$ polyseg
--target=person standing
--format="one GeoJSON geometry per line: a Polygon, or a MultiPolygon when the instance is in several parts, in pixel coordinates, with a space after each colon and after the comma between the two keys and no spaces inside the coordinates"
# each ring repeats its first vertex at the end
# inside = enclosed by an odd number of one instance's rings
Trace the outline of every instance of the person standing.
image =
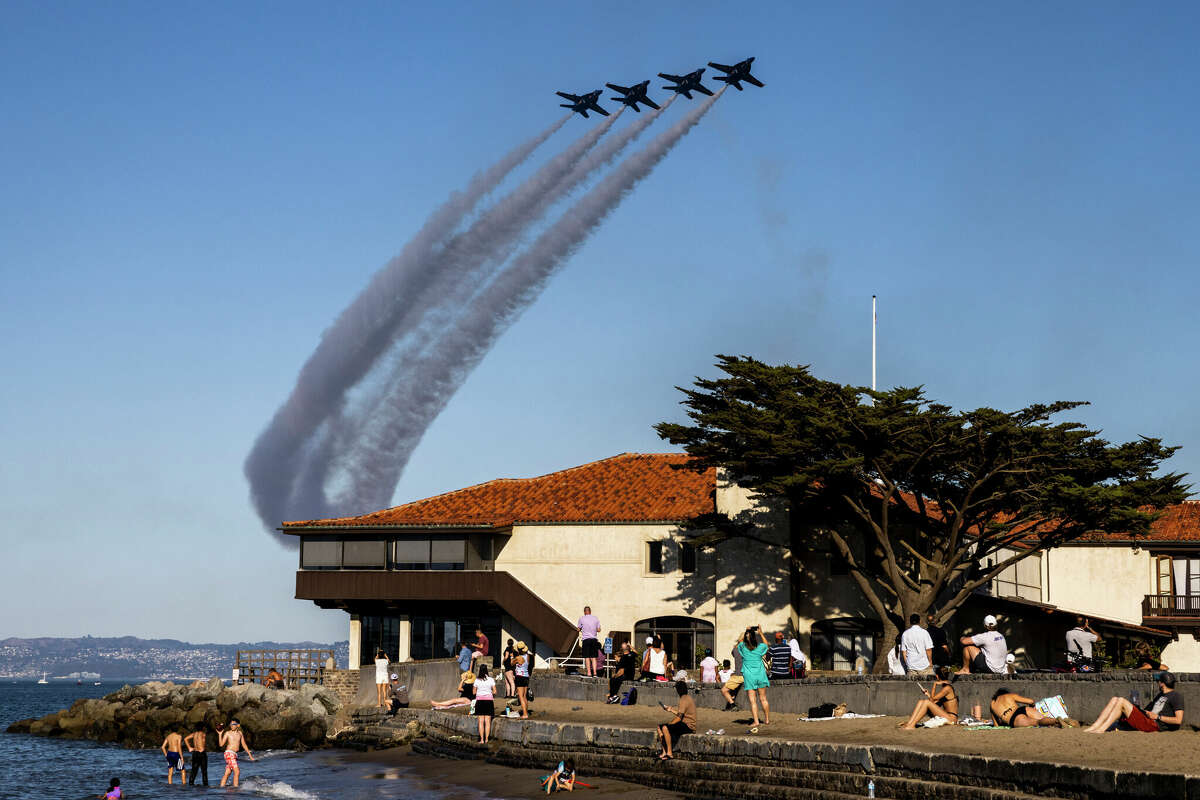
{"type": "Polygon", "coordinates": [[[1090,665],[1093,655],[1093,644],[1101,640],[1100,636],[1091,628],[1089,620],[1085,617],[1079,615],[1076,619],[1076,626],[1066,633],[1067,657],[1069,663],[1090,665]]]}
{"type": "Polygon", "coordinates": [[[992,614],[984,617],[985,632],[971,636],[964,636],[959,640],[963,647],[963,668],[955,674],[1004,674],[1007,670],[1007,661],[1008,650],[1005,637],[996,630],[997,620],[992,614]]]}
{"type": "Polygon", "coordinates": [[[770,665],[770,680],[776,680],[790,679],[791,675],[792,661],[790,646],[786,643],[782,632],[776,632],[774,644],[768,648],[768,657],[770,665]]]}
{"type": "Polygon", "coordinates": [[[520,705],[522,718],[528,718],[528,693],[530,669],[532,656],[528,652],[527,647],[523,641],[518,641],[515,645],[516,655],[513,661],[514,667],[514,677],[516,692],[520,705]]]}
{"type": "Polygon", "coordinates": [[[952,658],[947,635],[942,627],[935,624],[935,615],[932,611],[927,614],[927,622],[926,629],[933,644],[933,656],[932,661],[935,666],[949,666],[952,662],[952,658]]]}
{"type": "Polygon", "coordinates": [[[475,714],[477,716],[478,730],[480,738],[479,743],[486,745],[490,739],[490,731],[492,719],[494,715],[494,704],[495,680],[489,676],[487,664],[480,664],[479,669],[479,675],[474,682],[475,714]]]}
{"type": "Polygon", "coordinates": [[[377,707],[382,708],[386,707],[386,693],[388,684],[389,666],[389,660],[382,649],[377,649],[376,655],[374,660],[375,668],[375,682],[377,689],[377,707]]]}
{"type": "Polygon", "coordinates": [[[513,668],[513,660],[516,655],[513,638],[509,638],[502,655],[502,659],[503,675],[505,687],[505,697],[514,697],[516,693],[513,668]]]}
{"type": "Polygon", "coordinates": [[[764,658],[769,651],[760,625],[755,629],[747,628],[736,648],[742,660],[742,673],[745,689],[749,697],[754,722],[749,732],[757,734],[760,724],[769,724],[769,706],[766,695],[766,689],[769,684],[764,658]],[[763,708],[763,723],[759,721],[759,702],[763,708]]]}
{"type": "Polygon", "coordinates": [[[181,775],[181,784],[185,784],[187,780],[186,765],[182,754],[183,748],[182,737],[179,733],[172,731],[167,734],[161,747],[161,751],[166,759],[168,767],[167,776],[167,783],[172,785],[174,772],[178,770],[181,775]]]}
{"type": "Polygon", "coordinates": [[[232,773],[234,787],[239,786],[240,770],[238,763],[238,750],[244,750],[251,761],[256,761],[248,746],[245,735],[237,720],[231,720],[228,731],[218,728],[219,738],[219,745],[224,747],[224,759],[226,768],[219,786],[224,787],[232,773]]]}
{"type": "Polygon", "coordinates": [[[924,675],[932,674],[933,641],[928,632],[920,626],[920,615],[915,613],[910,616],[910,627],[903,633],[901,640],[904,652],[904,661],[908,672],[924,675]]]}
{"type": "Polygon", "coordinates": [[[190,785],[195,785],[201,771],[203,771],[203,783],[205,787],[209,786],[208,769],[208,762],[206,746],[206,732],[202,723],[198,723],[194,731],[184,738],[183,743],[191,754],[191,770],[190,785]]]}
{"type": "Polygon", "coordinates": [[[585,674],[589,677],[595,677],[597,673],[597,663],[600,647],[598,636],[601,626],[600,620],[592,613],[590,606],[585,606],[583,612],[577,623],[582,642],[582,651],[585,668],[585,674]]]}

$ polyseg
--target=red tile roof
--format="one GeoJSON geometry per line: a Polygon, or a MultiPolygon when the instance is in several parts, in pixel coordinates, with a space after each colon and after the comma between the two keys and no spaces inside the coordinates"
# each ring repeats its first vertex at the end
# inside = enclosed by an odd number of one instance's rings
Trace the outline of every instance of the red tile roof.
{"type": "Polygon", "coordinates": [[[401,525],[448,525],[505,527],[517,523],[676,522],[715,511],[715,470],[701,472],[674,468],[690,460],[686,454],[624,454],[534,478],[500,479],[359,516],[283,523],[283,530],[314,527],[371,527],[401,525]]]}
{"type": "Polygon", "coordinates": [[[1133,537],[1126,533],[1114,533],[1110,534],[1098,533],[1088,534],[1076,541],[1082,542],[1124,542],[1128,541],[1149,543],[1156,542],[1200,542],[1200,500],[1187,500],[1181,503],[1166,507],[1152,524],[1150,532],[1144,537],[1133,537]]]}

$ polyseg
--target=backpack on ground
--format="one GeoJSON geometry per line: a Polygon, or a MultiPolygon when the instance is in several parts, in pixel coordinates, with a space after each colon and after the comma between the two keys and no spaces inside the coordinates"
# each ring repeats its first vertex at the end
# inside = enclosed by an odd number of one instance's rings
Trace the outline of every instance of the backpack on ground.
{"type": "Polygon", "coordinates": [[[620,702],[621,705],[636,705],[638,693],[636,687],[631,687],[629,690],[623,693],[620,702]]]}

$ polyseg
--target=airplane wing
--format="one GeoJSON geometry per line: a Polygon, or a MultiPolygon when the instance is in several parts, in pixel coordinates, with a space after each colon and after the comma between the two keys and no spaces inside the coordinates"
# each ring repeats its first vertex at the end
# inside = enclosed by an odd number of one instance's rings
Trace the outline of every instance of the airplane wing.
{"type": "Polygon", "coordinates": [[[555,93],[559,96],[572,101],[573,102],[577,102],[580,98],[579,96],[559,91],[555,93]]]}
{"type": "MultiPolygon", "coordinates": [[[[595,111],[604,116],[609,116],[609,113],[598,105],[594,103],[591,105],[591,109],[595,111]]],[[[586,117],[586,110],[583,115],[586,117]]]]}
{"type": "Polygon", "coordinates": [[[657,110],[661,109],[661,106],[647,98],[642,101],[648,106],[657,110]]]}
{"type": "Polygon", "coordinates": [[[719,64],[714,62],[708,62],[708,66],[714,67],[727,73],[731,72],[735,68],[732,66],[719,64]]]}
{"type": "Polygon", "coordinates": [[[766,85],[757,79],[750,75],[746,75],[744,80],[758,87],[763,87],[766,85]]]}
{"type": "Polygon", "coordinates": [[[674,75],[665,73],[659,73],[659,77],[678,83],[684,79],[683,76],[674,75]]]}
{"type": "MultiPolygon", "coordinates": [[[[713,92],[707,88],[701,85],[698,85],[695,87],[696,91],[702,92],[704,94],[709,96],[713,96],[713,92]]],[[[689,97],[690,100],[690,94],[689,97]]]]}
{"type": "Polygon", "coordinates": [[[625,94],[629,93],[631,87],[625,87],[610,83],[607,83],[606,86],[611,89],[625,94]]]}

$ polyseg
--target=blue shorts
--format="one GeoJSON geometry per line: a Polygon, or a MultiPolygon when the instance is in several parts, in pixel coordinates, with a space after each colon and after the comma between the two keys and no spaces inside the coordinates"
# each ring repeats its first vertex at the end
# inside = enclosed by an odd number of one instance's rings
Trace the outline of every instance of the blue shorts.
{"type": "Polygon", "coordinates": [[[181,754],[179,752],[171,751],[167,751],[166,758],[169,768],[176,769],[182,771],[186,769],[185,764],[181,754]]]}

